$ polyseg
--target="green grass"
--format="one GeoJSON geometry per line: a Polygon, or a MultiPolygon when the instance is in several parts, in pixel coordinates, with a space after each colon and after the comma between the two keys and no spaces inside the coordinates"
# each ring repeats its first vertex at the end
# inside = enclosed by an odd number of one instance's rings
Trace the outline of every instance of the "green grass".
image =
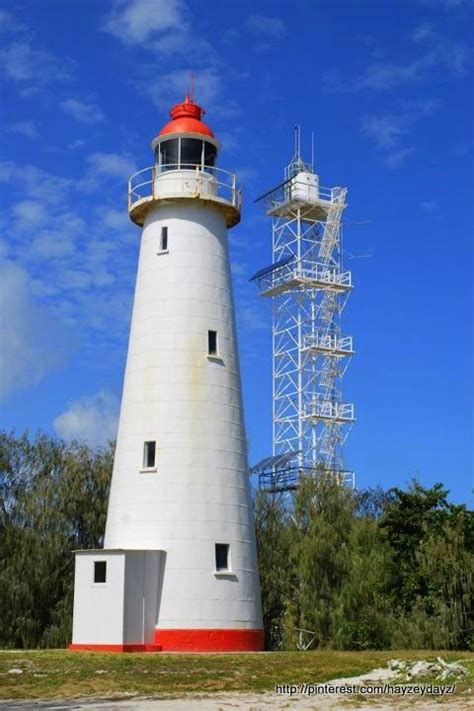
{"type": "Polygon", "coordinates": [[[438,655],[449,661],[460,659],[470,667],[470,676],[458,683],[458,693],[474,684],[474,655],[467,653],[447,653],[422,650],[412,651],[375,651],[353,652],[322,651],[209,655],[175,654],[109,654],[89,652],[72,652],[64,650],[0,651],[0,698],[17,699],[86,697],[118,697],[127,695],[168,696],[187,693],[242,692],[256,692],[273,691],[276,684],[326,681],[332,678],[355,676],[379,666],[384,666],[389,659],[396,658],[408,660],[433,659],[438,655]],[[8,673],[11,668],[21,669],[23,673],[16,675],[8,673]]]}

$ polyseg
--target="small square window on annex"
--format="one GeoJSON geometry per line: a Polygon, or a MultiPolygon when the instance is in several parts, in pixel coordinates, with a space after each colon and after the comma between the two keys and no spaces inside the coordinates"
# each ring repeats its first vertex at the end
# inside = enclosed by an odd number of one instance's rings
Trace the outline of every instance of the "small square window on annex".
{"type": "Polygon", "coordinates": [[[94,583],[106,583],[107,571],[107,561],[94,561],[94,583]]]}

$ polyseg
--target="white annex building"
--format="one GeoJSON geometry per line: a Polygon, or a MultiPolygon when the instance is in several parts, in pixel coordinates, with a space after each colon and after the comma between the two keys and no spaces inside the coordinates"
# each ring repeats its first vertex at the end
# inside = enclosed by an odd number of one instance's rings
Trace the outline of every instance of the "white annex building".
{"type": "Polygon", "coordinates": [[[219,145],[210,128],[201,121],[203,110],[188,96],[171,110],[171,120],[153,141],[154,165],[132,176],[129,186],[129,211],[132,221],[143,227],[114,466],[103,550],[77,551],[72,648],[118,651],[231,651],[263,649],[263,634],[253,515],[251,499],[229,258],[227,229],[239,223],[241,195],[234,175],[215,167],[219,145]]]}

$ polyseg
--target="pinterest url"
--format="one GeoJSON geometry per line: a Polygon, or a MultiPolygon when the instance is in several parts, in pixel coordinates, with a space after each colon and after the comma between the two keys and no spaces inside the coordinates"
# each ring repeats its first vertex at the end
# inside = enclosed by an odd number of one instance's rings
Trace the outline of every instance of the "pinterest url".
{"type": "Polygon", "coordinates": [[[300,695],[313,696],[326,694],[349,695],[353,694],[372,695],[388,695],[392,694],[400,696],[406,696],[413,695],[422,696],[426,695],[441,696],[454,694],[456,690],[456,685],[442,685],[430,684],[422,685],[418,684],[414,685],[405,685],[401,686],[389,684],[343,685],[336,685],[328,683],[318,684],[302,683],[304,684],[276,684],[274,693],[289,696],[300,695]]]}

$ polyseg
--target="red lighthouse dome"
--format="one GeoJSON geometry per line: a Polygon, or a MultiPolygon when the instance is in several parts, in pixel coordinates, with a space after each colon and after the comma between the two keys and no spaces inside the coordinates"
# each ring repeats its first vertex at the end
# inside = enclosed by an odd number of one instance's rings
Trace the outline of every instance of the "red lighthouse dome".
{"type": "Polygon", "coordinates": [[[183,101],[173,106],[170,111],[171,119],[153,139],[151,144],[156,156],[156,163],[160,170],[179,169],[197,166],[206,167],[211,167],[215,166],[219,144],[213,132],[207,124],[202,121],[204,110],[194,100],[194,98],[187,92],[183,101]]]}
{"type": "Polygon", "coordinates": [[[186,93],[184,101],[173,106],[170,111],[171,119],[160,131],[158,135],[162,136],[173,133],[186,133],[201,134],[209,137],[214,138],[214,132],[201,119],[205,111],[186,93]]]}

